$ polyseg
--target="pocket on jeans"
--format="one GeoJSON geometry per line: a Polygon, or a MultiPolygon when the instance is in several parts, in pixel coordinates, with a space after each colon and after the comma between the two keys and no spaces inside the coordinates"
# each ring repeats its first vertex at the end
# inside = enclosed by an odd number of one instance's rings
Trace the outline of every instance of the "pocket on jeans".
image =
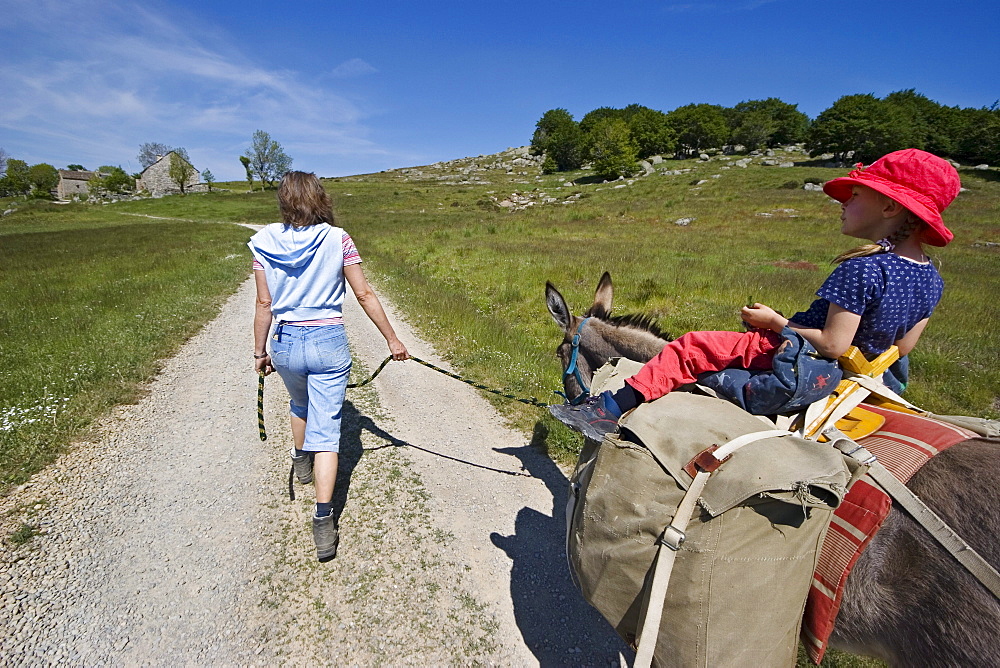
{"type": "Polygon", "coordinates": [[[315,350],[320,365],[324,372],[331,372],[343,370],[351,366],[351,355],[345,334],[320,340],[315,342],[315,350]]]}
{"type": "Polygon", "coordinates": [[[276,367],[287,368],[289,359],[289,344],[287,343],[277,341],[273,341],[271,347],[271,362],[276,367]]]}

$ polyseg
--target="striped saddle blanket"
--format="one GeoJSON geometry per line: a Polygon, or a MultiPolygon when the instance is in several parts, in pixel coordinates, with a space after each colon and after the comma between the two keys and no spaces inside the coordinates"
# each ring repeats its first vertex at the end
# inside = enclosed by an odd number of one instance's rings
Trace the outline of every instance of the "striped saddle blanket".
{"type": "MultiPolygon", "coordinates": [[[[839,610],[847,578],[858,558],[882,524],[891,509],[891,498],[865,476],[853,485],[836,511],[827,532],[806,604],[802,629],[802,640],[811,659],[818,665],[822,659],[839,610]]],[[[862,407],[886,417],[885,423],[878,431],[858,441],[866,448],[904,484],[933,456],[958,443],[976,436],[974,432],[946,423],[917,415],[907,414],[863,404],[862,407]]]]}

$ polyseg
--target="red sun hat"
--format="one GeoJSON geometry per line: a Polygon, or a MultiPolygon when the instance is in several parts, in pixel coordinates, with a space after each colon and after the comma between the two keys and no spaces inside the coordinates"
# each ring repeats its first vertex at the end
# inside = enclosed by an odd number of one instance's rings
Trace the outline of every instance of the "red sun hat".
{"type": "Polygon", "coordinates": [[[917,149],[905,149],[887,154],[867,167],[860,165],[846,177],[836,178],[823,185],[824,193],[843,203],[852,196],[852,186],[865,185],[891,198],[904,206],[928,225],[922,241],[934,246],[946,246],[955,236],[944,224],[941,214],[960,192],[961,184],[957,171],[949,162],[930,153],[917,149]]]}

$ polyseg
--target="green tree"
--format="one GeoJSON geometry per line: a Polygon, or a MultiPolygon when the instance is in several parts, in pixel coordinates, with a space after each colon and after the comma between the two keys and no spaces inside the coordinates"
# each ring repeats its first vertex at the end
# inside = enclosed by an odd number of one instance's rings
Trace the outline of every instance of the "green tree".
{"type": "Polygon", "coordinates": [[[202,173],[202,179],[208,186],[208,191],[211,192],[212,188],[212,184],[216,181],[215,177],[209,169],[205,169],[202,173]]]}
{"type": "Polygon", "coordinates": [[[630,134],[638,147],[638,158],[646,158],[651,156],[671,153],[676,149],[677,137],[667,120],[667,115],[659,111],[636,105],[631,105],[625,109],[630,134]]]}
{"type": "Polygon", "coordinates": [[[69,164],[71,165],[67,165],[66,169],[70,171],[86,171],[83,165],[79,164],[69,164]]]}
{"type": "Polygon", "coordinates": [[[170,154],[169,176],[179,187],[182,195],[185,194],[186,186],[188,181],[195,172],[194,168],[186,158],[175,151],[170,154]]]}
{"type": "Polygon", "coordinates": [[[737,116],[736,125],[732,128],[731,143],[742,145],[749,150],[755,150],[768,146],[777,128],[777,124],[773,119],[770,114],[762,110],[754,110],[741,113],[737,116]]]}
{"type": "Polygon", "coordinates": [[[981,163],[996,164],[1000,163],[1000,111],[995,104],[992,108],[966,108],[957,112],[958,128],[955,138],[956,149],[954,157],[962,162],[969,164],[977,164],[981,163]]]}
{"type": "Polygon", "coordinates": [[[682,155],[690,155],[711,147],[720,147],[724,145],[729,136],[729,128],[721,106],[708,104],[691,104],[675,109],[667,114],[668,123],[677,136],[678,153],[682,155]]]}
{"type": "Polygon", "coordinates": [[[610,107],[601,107],[591,111],[584,115],[580,122],[580,128],[584,135],[588,135],[600,121],[609,118],[614,118],[626,120],[626,111],[610,107]]]}
{"type": "Polygon", "coordinates": [[[119,194],[133,191],[135,186],[134,178],[129,175],[119,166],[106,166],[99,169],[104,176],[101,181],[104,189],[109,192],[119,194]]]}
{"type": "Polygon", "coordinates": [[[6,171],[7,161],[10,158],[6,151],[2,148],[0,148],[0,178],[4,175],[6,171]]]}
{"type": "Polygon", "coordinates": [[[12,158],[8,158],[6,165],[6,171],[3,179],[0,179],[0,190],[4,195],[13,196],[25,196],[30,192],[32,184],[30,179],[29,168],[25,161],[12,158]]]}
{"type": "Polygon", "coordinates": [[[920,130],[913,118],[897,105],[888,104],[870,94],[841,96],[831,107],[820,114],[810,127],[807,147],[812,155],[830,151],[843,160],[853,150],[853,160],[871,162],[889,152],[905,148],[922,148],[924,144],[920,130]]]}
{"type": "Polygon", "coordinates": [[[270,186],[290,169],[293,160],[284,151],[279,143],[270,137],[269,133],[260,130],[254,132],[248,154],[253,171],[264,186],[270,186]]]}
{"type": "Polygon", "coordinates": [[[253,174],[250,157],[245,156],[240,156],[239,160],[244,167],[246,174],[246,179],[248,182],[250,191],[253,192],[253,174]]]}
{"type": "Polygon", "coordinates": [[[534,155],[546,155],[542,168],[545,173],[578,169],[583,163],[582,134],[578,125],[567,110],[559,108],[546,111],[536,124],[536,128],[531,141],[531,150],[534,155]]]}
{"type": "Polygon", "coordinates": [[[58,170],[52,165],[45,163],[41,163],[30,166],[28,176],[33,192],[36,197],[50,197],[52,190],[56,188],[59,182],[59,177],[58,170]]]}
{"type": "Polygon", "coordinates": [[[806,140],[809,124],[809,118],[797,109],[797,105],[786,103],[777,98],[768,98],[763,100],[751,100],[741,102],[725,112],[730,126],[732,142],[745,145],[749,148],[770,147],[798,143],[806,140]]]}
{"type": "Polygon", "coordinates": [[[620,118],[608,117],[595,122],[587,136],[587,155],[592,162],[595,174],[609,180],[616,179],[621,176],[630,176],[637,171],[638,146],[632,137],[627,122],[620,118]]]}
{"type": "Polygon", "coordinates": [[[913,148],[922,148],[937,155],[950,156],[954,154],[957,148],[957,131],[959,124],[956,115],[957,109],[944,106],[911,89],[892,92],[883,99],[884,104],[894,107],[907,116],[908,120],[920,137],[919,144],[913,144],[913,148]]]}

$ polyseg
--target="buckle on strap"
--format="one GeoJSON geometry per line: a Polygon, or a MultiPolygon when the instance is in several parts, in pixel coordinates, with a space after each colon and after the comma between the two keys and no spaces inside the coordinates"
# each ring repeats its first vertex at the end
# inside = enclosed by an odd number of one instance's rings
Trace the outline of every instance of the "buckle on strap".
{"type": "Polygon", "coordinates": [[[822,433],[832,440],[832,445],[838,449],[841,453],[856,460],[865,465],[870,465],[877,461],[877,457],[866,448],[850,438],[834,427],[831,427],[822,433]]]}
{"type": "Polygon", "coordinates": [[[678,551],[683,543],[686,539],[686,533],[670,524],[664,531],[659,542],[660,542],[673,551],[678,551]]]}

